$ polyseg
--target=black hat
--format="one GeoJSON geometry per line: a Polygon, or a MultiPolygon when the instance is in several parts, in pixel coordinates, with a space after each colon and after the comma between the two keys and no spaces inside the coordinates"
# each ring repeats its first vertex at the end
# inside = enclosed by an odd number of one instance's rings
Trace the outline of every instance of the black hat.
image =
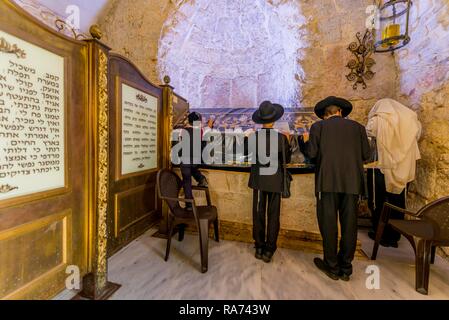
{"type": "Polygon", "coordinates": [[[275,122],[280,119],[281,119],[284,114],[284,108],[280,105],[271,103],[270,101],[264,101],[260,106],[258,110],[253,114],[252,118],[255,123],[260,124],[266,124],[275,122]]]}
{"type": "Polygon", "coordinates": [[[202,121],[202,115],[200,113],[196,112],[191,112],[188,116],[188,120],[189,124],[193,124],[193,123],[198,121],[202,121]]]}
{"type": "Polygon", "coordinates": [[[342,115],[345,119],[352,112],[353,108],[352,104],[347,100],[342,98],[340,98],[333,96],[331,96],[321,101],[316,105],[315,109],[315,113],[319,118],[323,119],[325,114],[326,109],[330,106],[336,106],[342,109],[342,115]]]}

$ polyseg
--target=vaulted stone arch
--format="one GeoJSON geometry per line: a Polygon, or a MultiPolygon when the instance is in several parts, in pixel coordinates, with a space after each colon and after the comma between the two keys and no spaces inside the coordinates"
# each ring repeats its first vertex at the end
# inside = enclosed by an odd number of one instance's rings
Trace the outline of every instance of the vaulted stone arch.
{"type": "Polygon", "coordinates": [[[303,71],[300,63],[306,43],[305,38],[305,29],[301,28],[307,22],[302,15],[298,1],[243,0],[239,1],[213,0],[195,0],[184,2],[170,13],[164,25],[159,43],[158,62],[159,77],[169,75],[178,93],[188,99],[194,108],[228,107],[255,107],[264,100],[272,100],[289,107],[297,107],[301,94],[300,81],[303,77],[303,71]]]}

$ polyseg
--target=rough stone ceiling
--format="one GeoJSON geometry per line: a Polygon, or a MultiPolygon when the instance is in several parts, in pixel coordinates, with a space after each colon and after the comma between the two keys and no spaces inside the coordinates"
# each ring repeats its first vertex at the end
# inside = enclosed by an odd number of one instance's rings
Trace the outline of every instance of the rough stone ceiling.
{"type": "Polygon", "coordinates": [[[66,12],[66,8],[71,5],[77,5],[80,9],[80,28],[82,32],[87,32],[90,26],[96,22],[99,16],[107,6],[113,0],[37,0],[36,2],[50,9],[59,15],[63,17],[67,16],[66,12]]]}
{"type": "Polygon", "coordinates": [[[302,56],[302,49],[306,47],[305,34],[301,27],[306,21],[297,2],[292,0],[280,2],[275,4],[265,0],[244,0],[234,1],[212,0],[197,0],[184,3],[169,16],[163,28],[159,49],[158,63],[160,76],[169,75],[172,79],[172,83],[180,94],[187,98],[193,108],[211,108],[222,107],[240,108],[257,107],[263,100],[271,100],[289,107],[296,107],[301,95],[300,86],[303,73],[300,63],[302,56]]]}

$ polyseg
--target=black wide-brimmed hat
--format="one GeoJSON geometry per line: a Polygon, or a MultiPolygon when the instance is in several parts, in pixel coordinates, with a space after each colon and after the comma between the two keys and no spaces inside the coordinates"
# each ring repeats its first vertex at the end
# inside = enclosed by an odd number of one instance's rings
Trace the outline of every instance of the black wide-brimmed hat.
{"type": "Polygon", "coordinates": [[[193,124],[195,122],[200,121],[201,123],[202,119],[202,115],[200,113],[196,112],[191,112],[188,116],[188,120],[189,124],[193,124]]]}
{"type": "Polygon", "coordinates": [[[282,106],[278,104],[274,104],[269,101],[264,101],[260,106],[258,110],[253,114],[252,119],[255,123],[260,124],[266,124],[275,122],[280,119],[281,119],[285,112],[283,106],[282,106]]]}
{"type": "Polygon", "coordinates": [[[352,112],[353,108],[352,103],[347,100],[342,98],[334,97],[336,96],[331,96],[321,101],[316,105],[315,109],[315,113],[319,118],[323,119],[325,114],[326,108],[330,106],[336,106],[342,109],[342,115],[345,119],[352,112]]]}

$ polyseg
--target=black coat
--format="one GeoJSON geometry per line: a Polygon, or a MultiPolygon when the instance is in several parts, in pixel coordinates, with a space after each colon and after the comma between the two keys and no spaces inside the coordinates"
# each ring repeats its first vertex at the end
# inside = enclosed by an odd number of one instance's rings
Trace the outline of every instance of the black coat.
{"type": "MultiPolygon", "coordinates": [[[[291,155],[290,146],[286,136],[273,129],[260,129],[267,131],[266,153],[268,157],[270,153],[270,141],[269,137],[273,134],[277,135],[278,143],[277,157],[278,161],[272,165],[276,166],[276,172],[271,175],[261,175],[261,168],[266,167],[270,166],[261,164],[258,155],[255,159],[256,163],[251,166],[251,172],[249,182],[249,187],[252,189],[268,192],[277,193],[282,193],[283,189],[283,177],[284,179],[283,165],[290,163],[291,155]],[[285,147],[286,159],[283,158],[282,148],[285,147]]],[[[257,140],[261,130],[255,133],[257,140]]],[[[257,146],[257,155],[259,154],[257,146]]]]}
{"type": "Polygon", "coordinates": [[[332,118],[315,123],[310,130],[310,139],[308,143],[301,143],[303,153],[316,164],[316,193],[341,193],[359,195],[366,194],[365,185],[364,164],[370,157],[370,149],[366,129],[360,124],[354,121],[337,117],[330,117],[332,118]]]}

